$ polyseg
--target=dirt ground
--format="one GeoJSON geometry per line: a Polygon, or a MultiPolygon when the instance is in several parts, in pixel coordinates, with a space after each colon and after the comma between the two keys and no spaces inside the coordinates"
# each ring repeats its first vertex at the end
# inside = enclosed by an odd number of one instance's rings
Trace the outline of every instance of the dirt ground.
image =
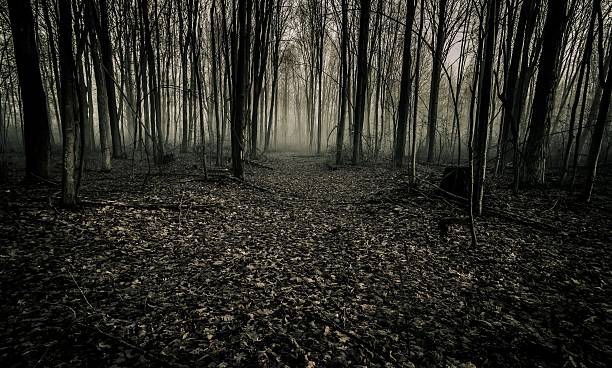
{"type": "Polygon", "coordinates": [[[601,182],[592,203],[586,206],[578,197],[559,190],[529,190],[513,196],[504,177],[490,180],[484,206],[490,210],[476,221],[479,245],[472,248],[469,230],[463,226],[452,227],[447,237],[439,235],[439,219],[464,214],[464,208],[439,194],[431,184],[439,183],[443,167],[419,167],[420,185],[410,189],[406,174],[381,165],[335,167],[328,158],[286,153],[247,165],[247,184],[231,180],[223,170],[212,170],[207,181],[195,160],[180,160],[147,174],[146,163],[139,161],[133,169],[130,160],[116,161],[113,172],[86,171],[80,192],[83,204],[72,212],[58,207],[59,186],[49,183],[25,186],[15,183],[0,185],[0,366],[5,367],[257,366],[318,367],[337,366],[468,367],[611,367],[612,363],[612,190],[601,182]]]}

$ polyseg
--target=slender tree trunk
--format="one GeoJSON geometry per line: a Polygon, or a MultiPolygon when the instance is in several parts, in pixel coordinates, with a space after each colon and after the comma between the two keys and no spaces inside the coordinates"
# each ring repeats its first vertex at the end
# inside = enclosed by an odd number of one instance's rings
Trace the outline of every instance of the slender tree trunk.
{"type": "Polygon", "coordinates": [[[59,39],[59,52],[62,102],[61,115],[63,131],[63,159],[62,182],[62,203],[64,206],[71,207],[76,205],[75,170],[76,153],[75,152],[76,133],[75,122],[75,110],[74,79],[75,69],[73,56],[72,37],[72,17],[70,0],[59,0],[59,20],[58,25],[59,29],[58,33],[59,39]]]}
{"type": "Polygon", "coordinates": [[[428,147],[427,162],[433,162],[435,153],[435,145],[437,133],[437,127],[439,95],[441,71],[442,67],[444,45],[446,41],[446,32],[445,28],[447,0],[440,0],[438,6],[438,21],[437,23],[434,50],[433,54],[429,104],[428,119],[428,147]]]}
{"type": "MultiPolygon", "coordinates": [[[[607,70],[601,71],[601,76],[603,80],[602,96],[599,105],[599,110],[596,123],[593,132],[587,161],[588,173],[585,189],[585,201],[590,202],[592,196],[593,188],[596,176],[598,163],[602,145],[603,137],[608,121],[608,112],[612,96],[612,62],[609,62],[607,70]]],[[[612,45],[610,48],[609,57],[612,56],[612,45]]],[[[600,21],[601,19],[601,9],[597,9],[600,13],[600,21]]],[[[602,29],[600,28],[600,44],[602,29]]],[[[602,27],[602,21],[599,26],[602,27]]],[[[605,66],[600,64],[601,68],[605,66]]]]}
{"type": "Polygon", "coordinates": [[[55,105],[55,111],[61,140],[62,135],[61,120],[59,108],[61,102],[59,94],[61,90],[60,85],[60,81],[58,64],[57,59],[57,53],[54,41],[54,37],[53,28],[51,21],[50,12],[50,8],[53,9],[53,5],[49,3],[49,0],[45,0],[42,8],[45,22],[48,34],[49,43],[49,48],[51,64],[51,68],[53,73],[55,84],[56,89],[56,93],[51,92],[52,96],[58,97],[54,99],[55,105]]]}
{"type": "Polygon", "coordinates": [[[252,158],[257,158],[257,145],[259,137],[258,125],[260,102],[267,62],[269,48],[268,43],[270,33],[273,5],[274,1],[271,0],[262,1],[257,5],[255,29],[255,37],[254,42],[252,70],[253,78],[253,99],[251,117],[250,154],[252,158]]]}
{"type": "Polygon", "coordinates": [[[189,139],[188,135],[189,127],[188,114],[189,96],[188,73],[187,52],[188,54],[188,39],[185,41],[184,22],[182,8],[179,8],[179,12],[178,16],[179,22],[179,40],[180,50],[181,70],[182,84],[181,82],[182,98],[182,129],[181,152],[187,152],[189,145],[189,139]]]}
{"type": "Polygon", "coordinates": [[[355,94],[355,104],[353,142],[353,150],[352,161],[354,165],[358,164],[362,157],[362,137],[364,118],[365,101],[368,82],[368,76],[367,53],[369,33],[370,5],[370,0],[361,0],[359,35],[357,59],[357,90],[355,94]]]}
{"type": "Polygon", "coordinates": [[[321,154],[321,146],[323,111],[323,79],[324,57],[324,41],[326,22],[326,18],[325,11],[327,7],[327,0],[319,1],[318,12],[318,30],[317,53],[318,59],[317,63],[318,93],[318,106],[317,129],[317,154],[321,154]]]}
{"type": "MultiPolygon", "coordinates": [[[[532,4],[534,0],[527,0],[522,3],[518,22],[516,36],[514,39],[514,43],[512,48],[508,45],[508,49],[512,52],[504,86],[504,98],[503,102],[504,112],[502,120],[501,137],[500,136],[501,144],[499,158],[501,170],[502,173],[506,165],[506,159],[508,150],[512,143],[512,132],[520,117],[513,115],[514,98],[519,75],[519,68],[521,64],[521,58],[523,50],[523,44],[525,36],[525,28],[532,4]]],[[[512,26],[508,26],[508,44],[511,44],[513,31],[512,26]]]]}
{"type": "Polygon", "coordinates": [[[99,126],[100,140],[100,146],[102,154],[102,171],[110,171],[112,167],[111,159],[112,153],[110,128],[109,125],[109,114],[104,74],[103,73],[103,69],[98,52],[94,37],[92,35],[91,40],[92,47],[90,48],[92,56],[95,77],[96,81],[98,122],[99,126]]]}
{"type": "Polygon", "coordinates": [[[416,181],[416,141],[417,133],[418,99],[419,91],[420,69],[423,31],[424,23],[424,0],[420,0],[420,14],[417,49],[416,54],[415,77],[413,102],[414,100],[413,112],[411,150],[410,181],[414,184],[416,181]]]}
{"type": "MultiPolygon", "coordinates": [[[[278,96],[278,78],[280,63],[280,46],[282,35],[281,13],[280,2],[277,2],[275,13],[274,36],[274,41],[272,53],[272,80],[270,101],[270,108],[268,117],[268,124],[265,137],[264,151],[268,151],[272,134],[277,134],[275,129],[273,133],[273,125],[276,114],[276,108],[278,96]]],[[[276,136],[274,136],[274,140],[276,141],[276,136]]]]}
{"type": "Polygon", "coordinates": [[[415,11],[414,6],[414,2],[410,0],[407,4],[402,62],[402,69],[400,87],[400,93],[397,116],[398,116],[395,139],[393,161],[393,165],[398,168],[403,166],[403,160],[405,153],[405,148],[408,120],[410,108],[411,78],[411,49],[412,27],[415,11]]]}
{"type": "Polygon", "coordinates": [[[582,88],[587,89],[587,87],[584,83],[587,66],[589,64],[592,54],[592,47],[594,35],[594,28],[597,11],[600,7],[600,0],[594,0],[588,29],[587,33],[587,37],[582,59],[580,63],[578,80],[570,115],[568,138],[568,141],[565,148],[562,167],[561,182],[565,184],[567,181],[567,175],[569,167],[569,162],[571,153],[571,149],[575,139],[575,132],[574,134],[576,116],[580,100],[581,99],[587,96],[582,97],[582,88]]]}
{"type": "Polygon", "coordinates": [[[215,118],[216,128],[216,165],[221,167],[222,163],[221,159],[222,157],[222,141],[220,124],[222,124],[220,116],[218,85],[217,48],[216,29],[216,25],[214,17],[214,14],[216,6],[216,0],[213,0],[210,12],[211,32],[211,57],[213,98],[215,118]]]}
{"type": "MultiPolygon", "coordinates": [[[[340,42],[341,54],[340,66],[339,111],[339,116],[336,141],[336,164],[339,165],[343,163],[343,149],[345,130],[346,113],[348,98],[348,87],[350,83],[349,77],[350,75],[348,68],[348,44],[349,40],[348,25],[348,0],[341,0],[341,38],[340,42]]],[[[299,110],[298,112],[298,126],[299,124],[299,110]]]]}
{"type": "MultiPolygon", "coordinates": [[[[591,140],[594,126],[596,125],[599,109],[599,105],[602,98],[603,90],[603,85],[600,81],[596,81],[594,86],[594,90],[592,93],[591,101],[589,108],[589,112],[587,117],[586,124],[584,127],[582,140],[585,142],[591,140]]],[[[610,54],[604,58],[604,63],[603,70],[607,69],[610,63],[612,63],[612,54],[610,54]]],[[[594,79],[595,81],[598,79],[594,79]]]]}
{"type": "Polygon", "coordinates": [[[107,0],[99,0],[100,12],[100,28],[97,29],[100,43],[102,60],[104,68],[105,84],[107,89],[108,105],[110,121],[110,127],[112,140],[113,158],[122,158],[124,155],[122,149],[120,132],[119,127],[120,123],[119,118],[116,99],[114,76],[113,54],[109,30],[109,21],[107,0]]]}
{"type": "Polygon", "coordinates": [[[486,176],[488,143],[488,129],[490,117],[489,111],[492,103],[491,98],[493,61],[497,27],[496,25],[498,6],[498,0],[493,0],[488,3],[486,29],[480,74],[479,77],[479,92],[477,112],[478,124],[475,130],[475,140],[474,138],[476,156],[474,162],[474,187],[472,199],[473,212],[479,215],[482,213],[484,190],[484,181],[486,176]]]}

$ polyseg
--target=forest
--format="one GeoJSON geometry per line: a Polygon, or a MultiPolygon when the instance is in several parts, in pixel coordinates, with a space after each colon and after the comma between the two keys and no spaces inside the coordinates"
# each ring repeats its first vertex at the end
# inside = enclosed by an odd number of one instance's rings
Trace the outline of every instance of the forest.
{"type": "Polygon", "coordinates": [[[0,0],[0,367],[611,367],[612,359],[612,0],[0,0]]]}

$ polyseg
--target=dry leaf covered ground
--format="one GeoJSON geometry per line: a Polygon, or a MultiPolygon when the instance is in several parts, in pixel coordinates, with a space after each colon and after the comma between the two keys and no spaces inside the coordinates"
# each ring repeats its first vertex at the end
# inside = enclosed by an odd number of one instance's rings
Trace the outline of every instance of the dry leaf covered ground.
{"type": "Polygon", "coordinates": [[[447,239],[439,236],[438,219],[464,212],[424,182],[439,182],[441,168],[421,169],[423,182],[416,191],[407,187],[405,175],[382,166],[337,168],[326,164],[326,159],[284,153],[247,167],[249,185],[230,180],[220,171],[205,182],[198,167],[174,163],[147,177],[144,165],[131,170],[129,161],[118,161],[113,173],[87,172],[80,192],[85,204],[73,212],[57,207],[58,187],[49,184],[29,186],[3,185],[0,202],[0,366],[25,366],[262,366],[316,367],[326,366],[573,367],[612,367],[612,223],[611,192],[602,186],[593,204],[585,205],[566,193],[529,191],[513,197],[502,179],[490,183],[487,207],[498,210],[477,221],[479,247],[472,249],[467,229],[453,228],[447,239]]]}

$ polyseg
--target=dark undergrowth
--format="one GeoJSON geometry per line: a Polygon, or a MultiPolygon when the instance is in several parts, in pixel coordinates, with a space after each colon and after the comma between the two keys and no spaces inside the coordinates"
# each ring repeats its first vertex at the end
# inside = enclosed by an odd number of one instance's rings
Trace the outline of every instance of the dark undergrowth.
{"type": "Polygon", "coordinates": [[[51,182],[29,185],[3,184],[0,196],[0,363],[1,367],[132,366],[297,366],[612,367],[612,192],[605,182],[598,183],[592,204],[583,204],[578,197],[556,189],[533,189],[512,195],[507,177],[489,179],[485,203],[486,215],[476,220],[478,247],[472,247],[468,228],[454,225],[446,237],[439,236],[438,220],[464,214],[464,208],[435,191],[443,168],[419,167],[421,181],[416,188],[407,186],[407,174],[380,166],[357,167],[328,165],[328,159],[296,154],[278,154],[247,166],[247,184],[231,180],[225,170],[211,170],[207,181],[195,158],[182,159],[148,173],[145,161],[116,160],[112,173],[86,170],[80,191],[81,205],[73,211],[58,206],[59,187],[51,182]]]}

